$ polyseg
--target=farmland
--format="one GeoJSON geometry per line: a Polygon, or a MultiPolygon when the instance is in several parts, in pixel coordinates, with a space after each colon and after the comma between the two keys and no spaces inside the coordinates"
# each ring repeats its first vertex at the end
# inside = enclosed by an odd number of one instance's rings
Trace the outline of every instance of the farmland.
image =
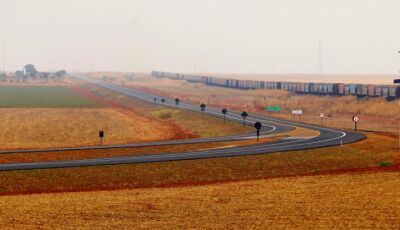
{"type": "Polygon", "coordinates": [[[2,228],[71,228],[90,229],[94,226],[99,229],[122,228],[186,228],[230,228],[234,226],[238,228],[306,228],[358,228],[362,229],[387,228],[397,228],[400,224],[398,217],[400,216],[400,181],[398,172],[385,172],[387,173],[330,175],[272,179],[266,180],[257,180],[201,186],[197,186],[110,191],[44,194],[0,197],[0,216],[2,228]]]}
{"type": "Polygon", "coordinates": [[[61,86],[22,86],[4,85],[0,85],[0,108],[2,107],[13,108],[17,107],[32,108],[51,108],[92,107],[98,107],[98,104],[96,102],[82,97],[78,94],[67,87],[61,86]]]}

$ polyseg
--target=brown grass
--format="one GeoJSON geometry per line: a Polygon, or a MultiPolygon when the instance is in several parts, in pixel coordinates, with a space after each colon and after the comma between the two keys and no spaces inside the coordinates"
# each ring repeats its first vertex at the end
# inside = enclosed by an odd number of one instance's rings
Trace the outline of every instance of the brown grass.
{"type": "Polygon", "coordinates": [[[280,114],[268,114],[292,120],[291,109],[303,109],[304,113],[301,120],[309,123],[320,124],[319,112],[324,112],[327,116],[324,120],[324,124],[340,128],[353,128],[352,116],[356,114],[361,114],[360,128],[364,130],[382,131],[389,132],[398,132],[398,124],[400,120],[398,101],[388,102],[382,98],[378,98],[366,100],[359,100],[355,97],[351,96],[336,97],[324,96],[298,95],[282,90],[239,90],[216,87],[212,87],[197,83],[189,83],[185,81],[164,79],[156,79],[146,74],[135,74],[134,81],[119,80],[123,74],[112,73],[116,80],[113,82],[122,84],[132,87],[147,87],[148,91],[155,92],[162,95],[172,97],[178,97],[191,102],[196,103],[204,102],[209,105],[229,108],[239,110],[244,110],[267,114],[264,110],[265,107],[271,105],[279,105],[285,110],[280,114]]]}
{"type": "Polygon", "coordinates": [[[389,229],[396,229],[400,227],[400,188],[399,171],[390,173],[358,174],[316,176],[260,180],[214,185],[173,188],[140,189],[116,191],[49,194],[0,197],[0,225],[1,229],[14,228],[39,228],[52,229],[56,228],[103,229],[121,228],[126,229],[142,228],[155,229],[163,228],[173,229],[178,228],[182,229],[193,228],[252,229],[277,228],[281,229],[326,228],[341,229],[345,228],[372,229],[380,228],[389,229]]]}
{"type": "Polygon", "coordinates": [[[0,124],[0,149],[29,148],[40,148],[99,144],[98,131],[103,129],[105,132],[104,144],[128,143],[185,138],[193,136],[190,132],[182,130],[179,126],[170,122],[164,122],[143,116],[131,110],[117,109],[86,109],[39,109],[0,109],[0,116],[2,121],[0,124]]]}

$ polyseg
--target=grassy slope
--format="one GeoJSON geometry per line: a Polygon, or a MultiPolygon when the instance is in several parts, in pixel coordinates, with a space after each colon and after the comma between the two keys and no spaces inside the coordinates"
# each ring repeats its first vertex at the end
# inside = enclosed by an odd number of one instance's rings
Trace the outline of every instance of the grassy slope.
{"type": "Polygon", "coordinates": [[[30,107],[53,108],[85,107],[95,107],[99,105],[94,101],[81,97],[67,87],[59,86],[8,86],[0,85],[0,107],[30,107]]]}
{"type": "Polygon", "coordinates": [[[49,194],[0,197],[0,216],[2,228],[79,228],[92,229],[93,227],[101,229],[122,228],[150,228],[154,229],[163,228],[246,228],[277,228],[284,229],[291,228],[295,229],[304,228],[360,228],[364,229],[389,228],[397,229],[400,225],[400,188],[399,171],[390,173],[334,175],[249,181],[216,185],[198,186],[178,188],[125,190],[119,191],[49,194]]]}

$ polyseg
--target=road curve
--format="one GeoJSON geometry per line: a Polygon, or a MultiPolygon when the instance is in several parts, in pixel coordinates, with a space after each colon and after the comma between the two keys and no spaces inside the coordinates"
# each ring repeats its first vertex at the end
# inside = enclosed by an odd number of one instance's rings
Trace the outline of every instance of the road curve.
{"type": "MultiPolygon", "coordinates": [[[[319,132],[320,136],[299,138],[290,138],[272,142],[240,147],[235,147],[195,151],[179,153],[157,154],[151,154],[138,156],[116,157],[91,159],[47,162],[6,164],[0,164],[0,171],[14,170],[37,169],[73,167],[107,165],[157,162],[211,158],[261,154],[318,148],[333,146],[359,141],[365,138],[363,134],[322,127],[296,122],[282,120],[275,118],[250,113],[246,120],[246,125],[253,126],[255,122],[260,121],[263,125],[260,135],[265,135],[286,132],[293,130],[297,127],[305,128],[319,132]]],[[[66,148],[22,150],[0,151],[0,154],[11,153],[19,153],[48,152],[72,150],[102,149],[107,148],[120,148],[144,146],[155,146],[179,144],[204,143],[209,142],[238,140],[251,138],[255,138],[255,133],[247,133],[240,135],[223,137],[168,141],[154,142],[138,144],[131,144],[100,146],[93,146],[66,148]]],[[[201,112],[199,106],[180,101],[178,107],[172,99],[165,98],[165,102],[161,103],[161,97],[143,92],[139,90],[133,89],[86,77],[76,73],[74,76],[80,79],[97,85],[101,87],[146,101],[150,103],[163,104],[165,106],[173,106],[188,110],[201,112]]],[[[223,118],[220,108],[207,107],[204,113],[208,115],[223,118]]],[[[236,111],[229,111],[226,118],[232,121],[243,122],[240,112],[236,111]]]]}

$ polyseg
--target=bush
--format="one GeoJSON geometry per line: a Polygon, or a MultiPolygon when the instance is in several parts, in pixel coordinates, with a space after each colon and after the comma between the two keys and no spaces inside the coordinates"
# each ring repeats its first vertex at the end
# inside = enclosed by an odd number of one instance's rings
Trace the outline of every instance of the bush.
{"type": "Polygon", "coordinates": [[[393,166],[393,162],[389,160],[388,161],[384,161],[379,164],[380,167],[386,167],[393,166]]]}
{"type": "Polygon", "coordinates": [[[164,119],[170,119],[172,116],[171,112],[162,112],[159,116],[159,118],[164,119]]]}

